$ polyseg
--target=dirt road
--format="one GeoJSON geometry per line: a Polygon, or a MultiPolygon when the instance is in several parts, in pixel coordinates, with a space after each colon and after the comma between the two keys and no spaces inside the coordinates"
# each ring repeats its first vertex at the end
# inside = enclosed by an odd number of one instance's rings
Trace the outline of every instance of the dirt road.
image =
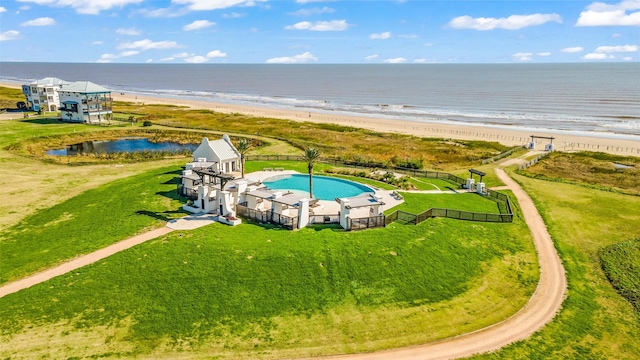
{"type": "Polygon", "coordinates": [[[421,360],[461,358],[470,356],[474,354],[494,351],[516,341],[527,338],[550,322],[559,310],[565,297],[567,286],[564,269],[546,227],[533,202],[523,189],[501,169],[496,169],[497,175],[515,195],[518,201],[524,218],[531,231],[536,249],[538,253],[541,278],[534,294],[526,305],[517,313],[504,321],[478,331],[432,343],[404,348],[372,353],[347,355],[332,357],[333,359],[368,360],[386,359],[403,360],[421,360]]]}
{"type": "Polygon", "coordinates": [[[6,284],[0,287],[0,298],[9,294],[19,291],[48,280],[54,277],[64,274],[93,263],[110,256],[118,252],[125,250],[142,243],[173,231],[173,229],[167,227],[163,227],[133,237],[114,244],[86,255],[77,258],[50,269],[40,272],[28,277],[12,282],[6,284]]]}

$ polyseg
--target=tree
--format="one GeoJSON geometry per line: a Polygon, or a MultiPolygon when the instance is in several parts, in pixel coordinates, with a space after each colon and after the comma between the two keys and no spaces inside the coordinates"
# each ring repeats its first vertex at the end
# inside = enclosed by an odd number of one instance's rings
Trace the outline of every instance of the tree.
{"type": "Polygon", "coordinates": [[[239,153],[240,153],[241,159],[241,177],[244,178],[245,170],[245,155],[248,151],[250,147],[250,142],[246,139],[241,139],[239,143],[237,144],[236,148],[239,153]]]}
{"type": "Polygon", "coordinates": [[[312,176],[314,164],[319,160],[320,155],[320,151],[316,148],[311,147],[306,149],[303,155],[303,161],[307,162],[308,165],[309,179],[310,198],[313,198],[313,187],[312,176]]]}

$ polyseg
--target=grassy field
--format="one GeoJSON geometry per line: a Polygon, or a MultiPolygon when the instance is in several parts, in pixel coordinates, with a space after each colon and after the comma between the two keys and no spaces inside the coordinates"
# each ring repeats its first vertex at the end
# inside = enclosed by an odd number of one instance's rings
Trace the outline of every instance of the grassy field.
{"type": "Polygon", "coordinates": [[[387,228],[357,232],[336,231],[332,228],[310,228],[295,232],[248,224],[233,228],[217,224],[194,231],[174,233],[16,294],[0,299],[0,356],[5,357],[38,357],[45,353],[55,357],[79,356],[104,357],[165,355],[173,358],[194,356],[219,356],[229,358],[274,358],[372,350],[433,340],[483,327],[506,317],[523,305],[533,290],[538,276],[535,258],[525,224],[482,224],[444,219],[433,219],[418,226],[393,225],[387,228]],[[51,347],[36,345],[52,335],[58,345],[51,347]]]}
{"type": "Polygon", "coordinates": [[[569,292],[562,309],[553,322],[527,340],[519,342],[493,354],[474,357],[478,359],[638,359],[640,355],[640,323],[638,313],[631,304],[619,295],[608,281],[600,265],[599,253],[602,248],[628,240],[630,236],[640,233],[640,197],[592,189],[574,185],[540,180],[514,175],[534,200],[542,215],[563,261],[568,277],[569,292]]]}
{"type": "Polygon", "coordinates": [[[607,277],[617,291],[635,307],[640,319],[640,239],[634,239],[602,248],[600,252],[600,260],[604,271],[607,277]]]}
{"type": "Polygon", "coordinates": [[[20,223],[0,232],[0,243],[2,247],[0,254],[0,284],[18,278],[39,270],[50,267],[61,261],[102,248],[110,244],[153,228],[164,226],[167,219],[186,215],[181,211],[176,211],[182,203],[176,200],[176,177],[180,170],[175,167],[158,169],[118,180],[98,188],[89,190],[52,207],[40,211],[24,219],[20,223]]]}
{"type": "Polygon", "coordinates": [[[589,187],[640,195],[640,157],[629,157],[590,152],[566,153],[554,152],[545,157],[535,165],[521,172],[526,175],[558,182],[569,182],[589,187]],[[617,168],[614,164],[625,165],[627,168],[617,168]]]}
{"type": "Polygon", "coordinates": [[[413,193],[401,192],[405,202],[385,212],[388,213],[398,210],[415,214],[419,214],[431,208],[446,208],[450,209],[481,213],[493,213],[498,214],[499,210],[495,201],[490,200],[483,196],[473,193],[447,194],[428,194],[428,195],[413,193]]]}

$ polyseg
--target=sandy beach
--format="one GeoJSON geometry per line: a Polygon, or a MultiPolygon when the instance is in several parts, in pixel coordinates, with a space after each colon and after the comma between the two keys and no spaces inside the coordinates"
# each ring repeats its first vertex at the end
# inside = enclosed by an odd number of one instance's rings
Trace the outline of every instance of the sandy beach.
{"type": "MultiPolygon", "coordinates": [[[[439,137],[452,139],[494,141],[507,145],[524,145],[529,143],[531,135],[546,137],[554,137],[553,143],[557,151],[580,151],[584,150],[605,152],[615,154],[640,156],[640,141],[629,139],[630,136],[607,134],[592,134],[552,133],[520,128],[495,127],[488,125],[464,124],[454,124],[434,122],[425,122],[358,116],[353,116],[296,110],[277,109],[264,107],[230,104],[175,98],[145,96],[136,94],[124,94],[114,91],[112,95],[115,101],[121,101],[145,104],[168,104],[198,109],[205,109],[225,113],[240,113],[260,117],[266,117],[318,123],[330,123],[367,129],[380,132],[389,132],[406,134],[424,137],[439,137]]],[[[536,150],[542,150],[549,140],[543,139],[537,139],[536,150]]],[[[19,84],[4,82],[0,82],[0,86],[14,88],[20,88],[19,84]]]]}

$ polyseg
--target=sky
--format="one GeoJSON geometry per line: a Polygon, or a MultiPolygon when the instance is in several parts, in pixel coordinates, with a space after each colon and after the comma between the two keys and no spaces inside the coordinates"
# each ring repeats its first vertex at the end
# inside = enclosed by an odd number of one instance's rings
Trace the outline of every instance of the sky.
{"type": "Polygon", "coordinates": [[[498,1],[358,0],[354,1],[324,0],[1,0],[0,5],[0,61],[55,62],[170,63],[420,63],[501,63],[640,62],[640,0],[604,1],[555,0],[535,1],[498,1]]]}

